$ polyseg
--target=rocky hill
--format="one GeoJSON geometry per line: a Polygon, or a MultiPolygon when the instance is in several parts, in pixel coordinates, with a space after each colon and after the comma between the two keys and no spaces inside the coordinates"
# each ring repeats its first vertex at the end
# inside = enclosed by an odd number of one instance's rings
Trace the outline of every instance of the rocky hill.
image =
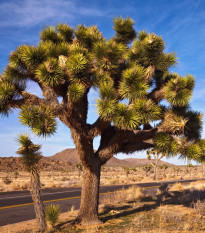
{"type": "MultiPolygon", "coordinates": [[[[127,158],[129,159],[117,159],[116,157],[112,157],[105,165],[106,166],[113,167],[117,167],[117,166],[121,167],[125,167],[125,166],[129,167],[142,166],[147,163],[149,163],[149,160],[147,159],[127,158]]],[[[79,163],[80,162],[79,158],[77,154],[77,150],[73,148],[71,149],[67,149],[60,152],[50,157],[47,157],[53,160],[62,161],[66,161],[70,163],[71,164],[79,163]]],[[[174,164],[167,163],[163,161],[161,161],[160,160],[159,165],[167,164],[169,166],[174,164]]]]}
{"type": "MultiPolygon", "coordinates": [[[[0,157],[0,172],[7,172],[20,171],[24,170],[24,167],[22,163],[21,162],[19,157],[0,157]]],[[[40,161],[39,167],[41,171],[61,171],[66,169],[64,168],[68,168],[72,166],[71,165],[69,162],[54,160],[43,157],[40,161]]]]}
{"type": "MultiPolygon", "coordinates": [[[[40,161],[40,170],[45,171],[59,171],[72,169],[73,165],[80,162],[80,161],[77,154],[77,150],[73,148],[69,149],[67,149],[55,154],[55,155],[48,157],[43,157],[40,161]]],[[[105,165],[105,166],[112,167],[131,167],[142,166],[147,163],[149,163],[150,162],[146,159],[129,158],[127,159],[119,159],[115,157],[112,157],[105,165]]],[[[19,157],[0,157],[0,172],[4,172],[5,171],[9,172],[16,171],[20,171],[24,170],[24,168],[21,162],[19,157]]],[[[173,165],[160,160],[159,165],[167,164],[169,166],[173,165]]]]}

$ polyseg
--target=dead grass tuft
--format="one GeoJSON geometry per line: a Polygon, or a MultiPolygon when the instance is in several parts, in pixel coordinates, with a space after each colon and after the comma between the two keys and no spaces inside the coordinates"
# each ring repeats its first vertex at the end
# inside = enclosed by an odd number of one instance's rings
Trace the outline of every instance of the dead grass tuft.
{"type": "Polygon", "coordinates": [[[199,214],[203,216],[205,216],[205,200],[201,201],[202,200],[197,200],[197,202],[193,204],[194,210],[195,210],[197,214],[199,214]]]}

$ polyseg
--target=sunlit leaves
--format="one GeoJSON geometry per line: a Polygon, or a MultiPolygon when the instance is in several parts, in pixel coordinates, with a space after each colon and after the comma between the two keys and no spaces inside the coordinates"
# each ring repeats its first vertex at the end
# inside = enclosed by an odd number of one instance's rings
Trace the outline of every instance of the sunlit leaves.
{"type": "Polygon", "coordinates": [[[129,17],[125,18],[120,17],[116,17],[113,21],[114,25],[114,27],[113,27],[116,33],[115,40],[118,42],[125,43],[125,44],[129,43],[136,37],[136,33],[134,27],[134,21],[130,18],[129,17]]]}
{"type": "Polygon", "coordinates": [[[200,146],[196,143],[192,143],[192,144],[186,146],[183,151],[182,154],[183,155],[188,159],[193,159],[197,160],[201,158],[200,157],[202,154],[202,150],[200,146]]]}
{"type": "Polygon", "coordinates": [[[115,113],[113,117],[113,121],[116,126],[123,129],[134,129],[138,127],[140,123],[141,117],[139,115],[135,114],[136,113],[125,104],[121,103],[119,103],[116,107],[115,113]]]}
{"type": "Polygon", "coordinates": [[[85,79],[86,75],[89,71],[89,60],[81,53],[75,53],[77,54],[73,54],[68,58],[67,63],[67,67],[71,78],[75,80],[76,79],[85,79]]]}
{"type": "Polygon", "coordinates": [[[36,135],[45,137],[51,135],[55,133],[57,125],[54,114],[52,113],[48,107],[42,106],[29,106],[26,105],[22,106],[19,116],[20,121],[22,124],[27,126],[31,128],[31,129],[36,135]]]}
{"type": "Polygon", "coordinates": [[[165,113],[163,122],[161,126],[161,129],[162,127],[164,131],[169,132],[173,134],[180,134],[184,133],[186,124],[188,120],[188,118],[185,118],[179,115],[175,114],[170,111],[169,111],[165,113]]]}
{"type": "Polygon", "coordinates": [[[39,80],[44,84],[52,86],[58,85],[63,79],[63,75],[64,75],[62,70],[59,66],[58,64],[58,60],[54,59],[55,58],[51,58],[39,66],[37,70],[36,69],[36,74],[39,80]]]}
{"type": "Polygon", "coordinates": [[[169,134],[161,132],[161,133],[156,134],[156,136],[154,138],[154,143],[155,147],[158,151],[163,152],[169,154],[177,154],[178,150],[178,145],[177,143],[169,134]]]}
{"type": "Polygon", "coordinates": [[[126,52],[126,48],[125,45],[119,43],[115,43],[117,42],[113,40],[110,40],[106,42],[105,41],[101,41],[95,44],[93,51],[94,54],[96,58],[97,64],[97,66],[102,68],[103,70],[107,71],[111,71],[112,69],[116,69],[119,64],[119,63],[124,61],[126,52]]]}
{"type": "Polygon", "coordinates": [[[97,109],[98,113],[100,116],[102,118],[106,120],[111,120],[114,114],[116,109],[117,102],[114,98],[113,100],[107,99],[97,99],[97,109]]]}
{"type": "Polygon", "coordinates": [[[144,82],[143,77],[145,75],[145,71],[143,67],[139,66],[134,66],[134,67],[127,69],[123,72],[122,76],[123,78],[119,86],[119,92],[123,98],[127,98],[131,100],[136,98],[145,97],[146,94],[149,87],[147,83],[144,82]]]}
{"type": "Polygon", "coordinates": [[[42,30],[40,36],[41,40],[45,42],[46,40],[46,42],[51,41],[49,42],[57,43],[59,40],[55,27],[49,26],[51,27],[47,27],[42,30]]]}
{"type": "Polygon", "coordinates": [[[68,42],[66,43],[71,43],[73,39],[73,35],[74,29],[67,25],[68,24],[63,24],[61,23],[57,25],[58,33],[58,37],[63,41],[68,42]]]}
{"type": "Polygon", "coordinates": [[[38,163],[41,158],[41,154],[40,150],[41,146],[39,145],[34,144],[30,139],[27,134],[19,134],[16,140],[19,144],[20,146],[18,150],[17,149],[17,154],[21,155],[21,160],[25,167],[28,172],[29,170],[29,172],[36,168],[36,167],[38,163]]]}
{"type": "Polygon", "coordinates": [[[74,102],[79,100],[83,95],[85,91],[85,86],[83,84],[79,83],[72,83],[68,88],[68,95],[71,100],[74,101],[74,102]]]}
{"type": "Polygon", "coordinates": [[[136,99],[134,102],[133,106],[134,112],[135,110],[136,115],[140,116],[141,120],[141,123],[146,124],[152,121],[159,120],[161,119],[161,108],[150,100],[144,99],[136,99]]]}
{"type": "Polygon", "coordinates": [[[112,84],[113,83],[107,82],[101,82],[99,89],[99,95],[101,99],[108,99],[112,100],[115,99],[115,90],[112,84]]]}
{"type": "Polygon", "coordinates": [[[95,42],[102,40],[102,32],[101,34],[96,26],[87,27],[83,25],[79,25],[75,31],[75,35],[79,42],[87,48],[90,49],[92,48],[95,42]]]}
{"type": "Polygon", "coordinates": [[[17,50],[18,55],[21,60],[29,69],[33,69],[35,68],[45,60],[47,56],[46,51],[44,47],[39,45],[40,46],[34,47],[36,46],[23,45],[21,46],[19,46],[19,48],[17,50]]]}
{"type": "Polygon", "coordinates": [[[194,79],[191,75],[186,75],[188,76],[184,77],[179,76],[176,78],[169,81],[165,89],[165,95],[168,102],[174,106],[177,106],[182,107],[188,105],[190,99],[192,94],[193,89],[195,84],[194,79]]]}

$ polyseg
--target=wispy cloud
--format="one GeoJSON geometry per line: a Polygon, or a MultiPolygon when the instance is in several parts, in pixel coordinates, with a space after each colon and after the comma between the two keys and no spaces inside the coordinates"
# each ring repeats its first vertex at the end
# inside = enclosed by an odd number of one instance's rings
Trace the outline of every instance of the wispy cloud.
{"type": "Polygon", "coordinates": [[[0,22],[0,27],[16,26],[23,27],[27,26],[31,27],[48,20],[53,18],[68,19],[70,20],[80,15],[83,16],[106,16],[106,12],[99,9],[78,6],[74,1],[61,0],[55,1],[57,0],[20,0],[12,1],[13,0],[4,2],[0,6],[1,18],[4,18],[0,22]]]}

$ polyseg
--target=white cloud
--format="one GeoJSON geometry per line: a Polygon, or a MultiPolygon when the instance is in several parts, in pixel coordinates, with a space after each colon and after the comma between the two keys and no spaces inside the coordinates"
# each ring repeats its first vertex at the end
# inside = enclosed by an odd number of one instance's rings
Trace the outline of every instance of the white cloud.
{"type": "Polygon", "coordinates": [[[47,20],[58,18],[63,19],[68,19],[70,20],[80,15],[85,16],[106,16],[107,13],[98,9],[81,7],[76,5],[74,1],[58,0],[59,1],[53,0],[18,0],[14,1],[8,1],[0,5],[1,18],[3,18],[0,23],[0,27],[17,26],[23,27],[27,26],[31,27],[36,25],[47,20]]]}

